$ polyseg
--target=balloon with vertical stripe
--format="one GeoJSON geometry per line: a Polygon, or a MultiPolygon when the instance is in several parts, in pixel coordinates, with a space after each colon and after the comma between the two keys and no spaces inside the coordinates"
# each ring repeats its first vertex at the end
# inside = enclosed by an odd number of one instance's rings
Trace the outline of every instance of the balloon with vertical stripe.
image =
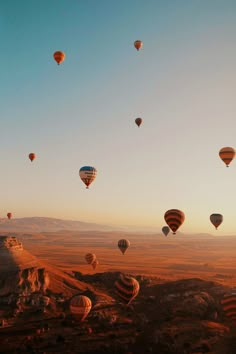
{"type": "Polygon", "coordinates": [[[90,311],[92,307],[92,303],[90,299],[86,296],[82,295],[76,295],[72,297],[70,301],[70,309],[71,313],[75,319],[81,322],[86,318],[90,311]]]}
{"type": "Polygon", "coordinates": [[[164,218],[167,224],[173,232],[174,235],[176,232],[183,223],[185,219],[185,215],[181,210],[175,209],[171,209],[165,212],[167,213],[164,214],[164,218]]]}
{"type": "Polygon", "coordinates": [[[85,184],[87,189],[88,189],[90,184],[94,181],[97,175],[97,169],[91,166],[85,166],[80,169],[79,174],[81,179],[84,183],[85,184]]]}
{"type": "Polygon", "coordinates": [[[229,293],[224,294],[224,295],[220,302],[221,302],[221,305],[224,312],[224,315],[229,319],[236,323],[236,289],[232,289],[229,293]]]}
{"type": "Polygon", "coordinates": [[[118,242],[118,246],[121,252],[124,254],[130,245],[130,241],[126,239],[120,239],[118,242]]]}
{"type": "Polygon", "coordinates": [[[115,283],[115,291],[118,296],[123,303],[127,305],[138,295],[140,288],[139,283],[135,278],[122,274],[121,273],[119,278],[115,283]]]}
{"type": "Polygon", "coordinates": [[[211,222],[215,227],[217,229],[219,225],[223,222],[223,215],[215,213],[210,215],[210,220],[211,222]]]}
{"type": "Polygon", "coordinates": [[[235,152],[234,148],[230,147],[224,147],[219,151],[219,155],[221,159],[226,165],[228,168],[229,166],[229,165],[232,161],[234,158],[236,154],[236,150],[235,152]]]}

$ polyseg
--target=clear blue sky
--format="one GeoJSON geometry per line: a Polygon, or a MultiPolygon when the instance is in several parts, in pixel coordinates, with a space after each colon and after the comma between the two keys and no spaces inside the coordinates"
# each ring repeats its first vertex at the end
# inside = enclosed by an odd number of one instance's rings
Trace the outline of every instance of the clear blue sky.
{"type": "Polygon", "coordinates": [[[158,229],[165,224],[163,217],[166,210],[176,208],[183,210],[187,218],[180,231],[187,232],[215,232],[208,215],[215,212],[224,214],[224,222],[219,228],[218,233],[236,233],[236,189],[236,160],[227,169],[218,156],[219,148],[226,146],[236,147],[236,2],[232,0],[118,0],[7,0],[0,3],[0,100],[1,218],[10,210],[15,217],[34,216],[44,216],[120,225],[150,226],[158,229]],[[79,168],[85,165],[95,166],[98,171],[97,179],[87,191],[79,176],[79,168]],[[66,52],[65,60],[59,67],[51,57],[57,49],[66,52]],[[143,49],[138,53],[132,43],[137,39],[143,40],[143,49]],[[139,128],[133,123],[136,117],[143,117],[143,125],[139,128]],[[30,152],[37,153],[37,159],[32,163],[27,159],[30,152]]]}

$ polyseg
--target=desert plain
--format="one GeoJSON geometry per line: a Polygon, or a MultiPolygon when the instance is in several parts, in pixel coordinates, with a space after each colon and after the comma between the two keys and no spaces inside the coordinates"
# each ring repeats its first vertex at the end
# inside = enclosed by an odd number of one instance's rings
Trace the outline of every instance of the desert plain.
{"type": "MultiPolygon", "coordinates": [[[[21,268],[14,257],[14,268],[19,266],[20,282],[29,288],[28,298],[49,298],[50,305],[28,305],[17,300],[14,311],[7,318],[4,325],[0,326],[1,353],[36,353],[40,354],[63,353],[80,353],[86,354],[99,353],[136,354],[143,353],[180,354],[206,353],[213,354],[235,354],[236,343],[235,325],[226,318],[222,309],[221,302],[223,295],[235,286],[236,276],[236,236],[213,234],[184,234],[178,231],[175,236],[171,233],[166,237],[161,233],[141,233],[105,230],[84,230],[74,231],[64,230],[36,232],[11,231],[0,231],[6,242],[21,242],[26,253],[35,257],[35,272],[23,263],[21,268]],[[127,274],[139,280],[140,292],[128,307],[121,304],[115,292],[115,283],[120,273],[127,274]],[[71,317],[69,309],[70,298],[77,293],[89,296],[93,305],[90,313],[83,323],[79,323],[71,317]],[[45,274],[49,274],[50,282],[48,288],[42,292],[39,287],[39,283],[31,277],[37,277],[38,268],[43,268],[45,274]],[[85,255],[90,252],[95,254],[99,263],[95,269],[85,261],[85,255]],[[123,256],[117,244],[120,239],[129,239],[130,245],[123,256]],[[31,288],[37,283],[36,289],[31,288]]],[[[2,299],[1,316],[5,317],[12,311],[2,299]]],[[[5,257],[12,263],[11,255],[17,251],[5,251],[5,257]]],[[[2,279],[0,274],[0,278],[3,289],[10,280],[2,279]]],[[[10,294],[5,294],[5,299],[9,299],[10,294]]]]}
{"type": "Polygon", "coordinates": [[[145,234],[114,232],[104,232],[88,231],[84,232],[68,231],[62,231],[60,232],[41,233],[35,234],[15,234],[18,238],[22,240],[26,249],[36,256],[68,272],[78,271],[84,274],[92,274],[95,272],[103,272],[118,271],[126,273],[158,277],[161,281],[170,280],[176,280],[186,278],[200,278],[206,280],[216,281],[225,285],[236,286],[236,236],[218,236],[216,231],[215,235],[203,234],[187,234],[177,233],[176,235],[170,234],[166,237],[160,233],[154,234],[145,234]],[[89,252],[95,253],[99,262],[95,271],[85,262],[84,255],[89,252]],[[124,255],[120,251],[117,246],[118,240],[123,238],[129,240],[131,244],[124,255]]]}

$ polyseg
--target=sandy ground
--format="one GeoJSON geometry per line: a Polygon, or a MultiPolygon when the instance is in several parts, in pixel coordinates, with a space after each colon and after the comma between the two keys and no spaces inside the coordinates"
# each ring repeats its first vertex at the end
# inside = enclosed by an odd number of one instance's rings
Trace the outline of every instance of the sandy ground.
{"type": "Polygon", "coordinates": [[[207,280],[213,280],[226,285],[234,286],[236,283],[236,236],[187,235],[171,235],[167,237],[160,234],[152,235],[127,234],[115,232],[71,232],[66,232],[33,234],[21,234],[16,236],[23,242],[24,248],[36,256],[68,272],[75,271],[91,274],[94,272],[91,266],[86,264],[84,257],[86,253],[91,252],[96,254],[99,264],[95,272],[116,271],[120,271],[135,274],[139,274],[156,276],[164,279],[171,280],[196,277],[207,280]],[[117,241],[122,238],[130,239],[131,245],[124,256],[117,247],[117,241]]]}

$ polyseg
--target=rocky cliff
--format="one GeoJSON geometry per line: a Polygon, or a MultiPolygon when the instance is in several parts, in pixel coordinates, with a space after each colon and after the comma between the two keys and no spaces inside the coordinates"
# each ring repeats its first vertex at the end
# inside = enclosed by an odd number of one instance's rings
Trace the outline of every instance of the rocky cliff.
{"type": "Polygon", "coordinates": [[[3,296],[14,293],[21,294],[28,294],[39,291],[45,292],[49,284],[49,274],[38,259],[23,249],[22,243],[15,237],[5,236],[0,236],[0,296],[3,296]]]}

